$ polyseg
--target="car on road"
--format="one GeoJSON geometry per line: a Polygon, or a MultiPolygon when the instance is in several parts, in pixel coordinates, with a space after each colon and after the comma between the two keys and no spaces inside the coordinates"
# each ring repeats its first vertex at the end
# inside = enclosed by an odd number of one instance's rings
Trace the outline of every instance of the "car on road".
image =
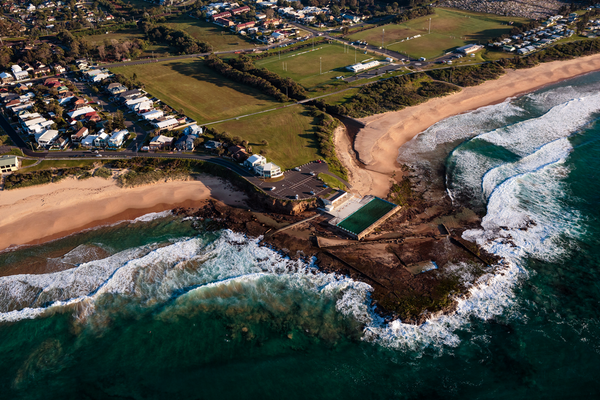
{"type": "Polygon", "coordinates": [[[294,169],[293,167],[293,171],[300,171],[300,168],[299,167],[295,167],[294,169]]]}
{"type": "Polygon", "coordinates": [[[276,189],[276,187],[268,187],[270,188],[265,188],[267,189],[265,190],[272,191],[276,189]]]}
{"type": "Polygon", "coordinates": [[[315,192],[314,191],[310,191],[309,194],[311,195],[315,195],[315,192]]]}
{"type": "Polygon", "coordinates": [[[296,200],[300,199],[299,198],[298,194],[296,194],[295,197],[296,200]]]}
{"type": "Polygon", "coordinates": [[[101,154],[97,154],[96,157],[102,157],[102,155],[101,154]]]}
{"type": "Polygon", "coordinates": [[[317,174],[313,171],[311,171],[310,174],[311,176],[315,176],[317,174]]]}

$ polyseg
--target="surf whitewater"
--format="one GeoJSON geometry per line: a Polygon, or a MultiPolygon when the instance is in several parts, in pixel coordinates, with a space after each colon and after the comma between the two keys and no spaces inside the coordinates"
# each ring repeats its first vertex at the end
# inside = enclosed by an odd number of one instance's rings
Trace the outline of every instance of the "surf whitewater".
{"type": "Polygon", "coordinates": [[[439,181],[454,201],[482,212],[481,228],[466,231],[463,236],[504,259],[497,271],[471,282],[470,296],[459,301],[456,311],[415,326],[396,321],[386,324],[371,310],[370,286],[340,275],[323,273],[310,262],[292,260],[250,238],[228,230],[197,233],[191,220],[157,213],[134,221],[91,230],[39,246],[16,249],[0,254],[1,270],[32,268],[32,273],[0,276],[0,385],[9,398],[163,398],[169,395],[192,398],[341,398],[437,397],[456,398],[499,395],[523,398],[533,395],[554,398],[584,394],[600,389],[592,372],[599,363],[597,346],[600,330],[597,259],[599,215],[597,171],[600,166],[600,130],[598,126],[600,74],[592,74],[518,98],[444,120],[416,137],[400,152],[398,161],[426,171],[447,171],[439,181]]]}

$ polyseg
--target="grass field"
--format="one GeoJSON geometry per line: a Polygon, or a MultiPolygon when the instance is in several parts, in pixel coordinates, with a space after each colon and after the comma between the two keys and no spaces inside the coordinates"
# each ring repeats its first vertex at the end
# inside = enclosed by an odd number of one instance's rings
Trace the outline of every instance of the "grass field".
{"type": "Polygon", "coordinates": [[[186,115],[197,120],[200,124],[212,121],[216,121],[276,107],[282,105],[269,97],[252,88],[234,82],[222,77],[204,65],[204,61],[197,59],[191,59],[113,68],[111,72],[123,74],[130,77],[135,72],[138,78],[145,86],[145,90],[165,103],[177,110],[183,109],[186,115]]]}
{"type": "Polygon", "coordinates": [[[315,46],[314,52],[311,48],[305,48],[294,52],[282,54],[280,58],[276,55],[256,61],[255,65],[259,67],[263,67],[284,77],[289,77],[302,85],[308,90],[322,84],[336,82],[336,76],[348,76],[353,74],[345,69],[345,67],[354,63],[374,59],[383,59],[380,57],[375,57],[371,54],[364,54],[364,52],[356,51],[350,47],[337,44],[320,44],[315,46]]]}
{"type": "Polygon", "coordinates": [[[350,40],[364,40],[375,46],[382,46],[382,30],[385,29],[383,45],[391,50],[407,54],[415,58],[419,57],[434,58],[465,44],[478,42],[485,44],[491,38],[497,37],[509,32],[512,28],[508,21],[519,23],[526,22],[525,18],[509,17],[440,8],[436,8],[434,15],[419,18],[400,24],[390,24],[357,33],[349,36],[350,40]],[[416,35],[422,35],[421,37],[409,40],[405,40],[416,35]],[[431,19],[431,33],[428,34],[430,17],[431,19]]]}
{"type": "Polygon", "coordinates": [[[316,141],[313,131],[313,119],[302,106],[293,106],[267,113],[244,118],[239,120],[230,121],[210,126],[220,131],[225,131],[234,136],[239,136],[250,143],[254,153],[258,153],[263,149],[267,151],[266,158],[274,162],[283,169],[289,169],[320,158],[316,141]],[[268,146],[261,145],[261,140],[267,140],[268,146]]]}
{"type": "Polygon", "coordinates": [[[40,170],[44,170],[54,168],[63,168],[80,167],[92,165],[100,160],[44,160],[37,165],[23,170],[23,173],[27,173],[40,170]]]}
{"type": "Polygon", "coordinates": [[[213,47],[213,51],[218,51],[242,49],[252,47],[252,45],[242,37],[216,25],[205,21],[188,17],[177,17],[179,18],[169,20],[165,25],[174,29],[182,30],[186,32],[196,39],[209,43],[213,47]]]}
{"type": "MultiPolygon", "coordinates": [[[[136,29],[122,29],[114,32],[108,31],[108,34],[102,34],[86,36],[84,38],[85,40],[95,46],[101,45],[107,42],[110,43],[114,39],[120,41],[139,39],[144,40],[144,35],[136,29]]],[[[150,56],[154,53],[155,56],[165,55],[169,52],[175,52],[176,50],[172,49],[168,46],[162,45],[148,45],[141,57],[150,56]]]]}
{"type": "Polygon", "coordinates": [[[335,178],[331,176],[326,174],[320,173],[319,175],[318,173],[318,178],[322,180],[324,184],[326,184],[328,187],[337,189],[346,190],[346,187],[342,182],[335,178]]]}

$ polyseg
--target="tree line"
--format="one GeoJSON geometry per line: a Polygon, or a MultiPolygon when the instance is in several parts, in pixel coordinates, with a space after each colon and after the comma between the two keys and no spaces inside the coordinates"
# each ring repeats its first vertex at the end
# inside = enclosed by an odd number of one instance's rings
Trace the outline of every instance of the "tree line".
{"type": "Polygon", "coordinates": [[[279,101],[284,102],[289,100],[289,98],[271,83],[265,79],[247,72],[244,72],[237,69],[226,63],[214,54],[212,54],[206,58],[206,65],[221,75],[233,80],[258,89],[265,94],[273,97],[279,101]]]}
{"type": "Polygon", "coordinates": [[[207,43],[194,38],[185,31],[173,29],[163,25],[154,25],[148,20],[141,22],[141,28],[149,41],[155,43],[164,43],[177,49],[180,54],[188,54],[205,53],[213,50],[211,45],[207,43]]]}

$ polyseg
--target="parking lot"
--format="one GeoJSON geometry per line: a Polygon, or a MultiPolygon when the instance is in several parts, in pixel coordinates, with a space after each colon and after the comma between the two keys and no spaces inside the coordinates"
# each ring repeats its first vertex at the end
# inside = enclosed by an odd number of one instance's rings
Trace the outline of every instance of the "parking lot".
{"type": "Polygon", "coordinates": [[[297,194],[298,199],[304,199],[321,195],[327,193],[330,189],[325,186],[322,181],[317,178],[318,174],[328,172],[328,168],[326,163],[313,162],[300,167],[299,171],[291,170],[284,172],[285,179],[276,182],[262,181],[257,186],[277,197],[289,199],[295,199],[297,194]],[[275,189],[269,190],[272,186],[275,189]]]}

